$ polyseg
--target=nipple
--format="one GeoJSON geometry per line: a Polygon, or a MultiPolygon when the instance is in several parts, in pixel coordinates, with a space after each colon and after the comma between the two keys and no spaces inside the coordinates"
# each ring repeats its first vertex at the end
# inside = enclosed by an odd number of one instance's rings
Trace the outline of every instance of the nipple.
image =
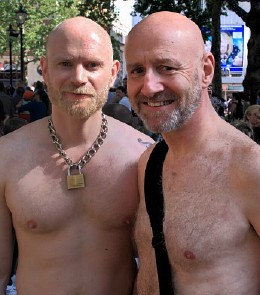
{"type": "Polygon", "coordinates": [[[33,229],[37,228],[37,224],[34,220],[30,220],[27,222],[27,226],[29,229],[33,229]]]}
{"type": "Polygon", "coordinates": [[[184,257],[187,259],[191,259],[191,260],[195,259],[195,256],[191,251],[187,250],[184,252],[184,257]]]}
{"type": "Polygon", "coordinates": [[[130,225],[131,221],[130,218],[127,218],[124,222],[125,224],[130,225]]]}

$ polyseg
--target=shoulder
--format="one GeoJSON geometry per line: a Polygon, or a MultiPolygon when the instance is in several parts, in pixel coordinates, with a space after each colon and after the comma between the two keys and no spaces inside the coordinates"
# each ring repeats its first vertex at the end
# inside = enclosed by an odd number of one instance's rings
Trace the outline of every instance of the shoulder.
{"type": "MultiPolygon", "coordinates": [[[[10,153],[19,153],[17,152],[23,149],[27,149],[27,144],[34,142],[41,142],[40,136],[41,137],[43,133],[43,132],[47,134],[47,122],[45,117],[44,119],[33,122],[20,127],[13,131],[5,135],[0,138],[0,154],[3,150],[4,151],[4,155],[8,155],[10,153]]],[[[28,149],[27,152],[31,152],[28,149]]]]}
{"type": "Polygon", "coordinates": [[[121,122],[111,117],[108,117],[108,132],[109,140],[110,144],[114,147],[114,150],[119,148],[125,150],[131,155],[135,154],[140,156],[140,154],[144,152],[150,145],[154,143],[153,139],[147,135],[124,123],[121,122]]]}
{"type": "Polygon", "coordinates": [[[108,127],[109,131],[107,131],[113,135],[121,136],[119,137],[122,139],[126,139],[130,141],[131,142],[135,142],[139,137],[142,141],[146,142],[147,141],[151,143],[155,142],[154,141],[151,137],[127,124],[120,121],[109,116],[107,116],[108,122],[108,127]]]}
{"type": "Polygon", "coordinates": [[[228,149],[228,155],[227,159],[229,168],[230,178],[229,186],[236,196],[237,201],[241,204],[244,211],[248,219],[260,236],[260,164],[260,146],[247,136],[237,129],[228,138],[229,142],[225,147],[231,146],[228,149]]]}

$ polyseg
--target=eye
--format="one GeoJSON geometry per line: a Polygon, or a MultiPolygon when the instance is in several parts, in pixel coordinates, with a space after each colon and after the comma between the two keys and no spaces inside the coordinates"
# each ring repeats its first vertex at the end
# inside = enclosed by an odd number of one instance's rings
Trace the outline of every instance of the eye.
{"type": "Polygon", "coordinates": [[[88,64],[88,67],[93,68],[97,67],[99,65],[97,63],[93,62],[92,62],[88,64]]]}
{"type": "Polygon", "coordinates": [[[64,61],[60,62],[60,65],[64,67],[70,67],[71,66],[71,62],[69,61],[64,61]]]}
{"type": "Polygon", "coordinates": [[[85,68],[91,71],[94,71],[100,68],[101,66],[102,68],[102,64],[99,62],[97,62],[93,61],[95,62],[90,62],[85,65],[85,68]]]}
{"type": "Polygon", "coordinates": [[[166,72],[175,73],[176,71],[176,69],[174,67],[165,65],[162,65],[158,66],[158,71],[162,72],[166,72]]]}
{"type": "Polygon", "coordinates": [[[144,72],[144,71],[143,67],[138,67],[136,68],[135,68],[130,71],[130,75],[134,77],[142,75],[144,72]]]}

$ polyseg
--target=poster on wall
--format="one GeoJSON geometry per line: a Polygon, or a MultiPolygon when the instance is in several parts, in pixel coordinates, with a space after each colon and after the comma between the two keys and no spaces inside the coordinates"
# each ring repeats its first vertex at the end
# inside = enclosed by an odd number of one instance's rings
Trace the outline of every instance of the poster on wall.
{"type": "MultiPolygon", "coordinates": [[[[244,41],[244,25],[221,25],[221,44],[220,48],[221,58],[221,66],[222,72],[226,75],[234,75],[238,76],[243,74],[243,63],[244,41]]],[[[211,42],[212,38],[210,36],[205,43],[205,48],[208,53],[211,49],[211,42]]]]}

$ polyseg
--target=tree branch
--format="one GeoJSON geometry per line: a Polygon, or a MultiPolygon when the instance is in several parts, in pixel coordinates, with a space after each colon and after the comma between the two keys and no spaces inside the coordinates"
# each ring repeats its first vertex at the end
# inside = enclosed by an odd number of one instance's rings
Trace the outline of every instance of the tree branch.
{"type": "MultiPolygon", "coordinates": [[[[247,21],[248,14],[244,9],[239,6],[238,1],[234,0],[226,0],[227,5],[228,9],[232,10],[234,12],[245,22],[247,21]]],[[[249,1],[242,1],[245,2],[251,2],[249,1]]]]}

